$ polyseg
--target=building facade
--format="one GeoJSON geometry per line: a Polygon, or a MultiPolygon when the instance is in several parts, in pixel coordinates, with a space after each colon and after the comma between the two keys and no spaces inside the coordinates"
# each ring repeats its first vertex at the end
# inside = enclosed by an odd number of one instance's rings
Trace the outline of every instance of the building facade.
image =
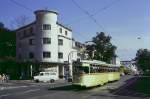
{"type": "Polygon", "coordinates": [[[130,70],[135,74],[139,74],[138,67],[137,69],[136,62],[133,60],[129,61],[121,61],[121,64],[130,70]]]}
{"type": "Polygon", "coordinates": [[[114,64],[119,67],[121,66],[120,58],[118,57],[112,57],[112,59],[110,63],[113,64],[114,64]]]}
{"type": "MultiPolygon", "coordinates": [[[[16,30],[16,58],[17,62],[28,62],[39,63],[44,70],[49,70],[49,68],[56,68],[53,70],[55,70],[58,76],[64,76],[66,71],[68,70],[66,65],[68,64],[68,60],[70,65],[72,61],[73,60],[77,60],[78,56],[77,55],[77,51],[75,48],[75,42],[73,39],[72,34],[72,30],[69,28],[63,25],[58,22],[58,13],[54,11],[42,10],[37,10],[39,11],[35,11],[36,20],[30,24],[27,25],[20,28],[16,30]]],[[[71,73],[69,74],[72,74],[72,66],[71,64],[69,68],[71,73]]]]}

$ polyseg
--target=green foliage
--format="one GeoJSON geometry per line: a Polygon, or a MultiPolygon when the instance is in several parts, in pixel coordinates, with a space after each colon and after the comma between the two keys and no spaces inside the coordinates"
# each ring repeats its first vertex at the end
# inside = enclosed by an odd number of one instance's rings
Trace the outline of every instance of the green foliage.
{"type": "Polygon", "coordinates": [[[125,68],[124,66],[120,66],[119,68],[119,72],[122,73],[124,72],[125,68]]]}
{"type": "Polygon", "coordinates": [[[136,58],[135,58],[137,62],[137,66],[143,70],[143,71],[150,70],[150,50],[146,49],[139,49],[136,54],[136,58]]]}
{"type": "Polygon", "coordinates": [[[93,57],[94,45],[87,45],[86,48],[86,52],[87,52],[89,57],[87,58],[92,59],[95,57],[93,57]]]}
{"type": "Polygon", "coordinates": [[[19,65],[17,65],[16,61],[15,63],[16,47],[16,39],[15,32],[8,30],[10,29],[5,28],[4,24],[2,23],[0,23],[0,73],[2,73],[9,74],[11,78],[16,79],[18,79],[19,76],[18,75],[20,74],[19,65]]]}
{"type": "Polygon", "coordinates": [[[132,86],[131,87],[130,89],[137,92],[146,94],[150,94],[150,85],[149,87],[150,81],[150,77],[140,77],[136,83],[132,86]]]}
{"type": "Polygon", "coordinates": [[[120,66],[119,68],[119,72],[122,73],[127,74],[131,74],[132,71],[128,68],[127,68],[124,66],[120,66]]]}
{"type": "Polygon", "coordinates": [[[31,71],[30,67],[32,64],[32,70],[33,76],[38,74],[39,72],[39,66],[40,66],[39,64],[31,63],[18,63],[12,60],[7,60],[5,61],[6,60],[0,62],[0,74],[4,74],[3,73],[8,75],[11,77],[9,78],[13,80],[24,79],[31,79],[31,73],[30,75],[31,71]]]}
{"type": "Polygon", "coordinates": [[[0,22],[0,28],[4,28],[4,24],[0,22]]]}
{"type": "Polygon", "coordinates": [[[112,57],[116,57],[115,50],[116,50],[116,46],[112,45],[111,41],[111,37],[110,36],[106,36],[104,32],[100,32],[99,34],[98,32],[95,38],[94,36],[92,40],[93,44],[91,45],[87,45],[87,52],[89,55],[91,59],[102,60],[100,61],[110,62],[112,58],[112,57]],[[94,51],[94,56],[93,54],[94,51]]]}
{"type": "Polygon", "coordinates": [[[0,27],[0,58],[13,57],[15,57],[16,47],[16,39],[15,32],[9,30],[3,27],[0,27]]]}
{"type": "Polygon", "coordinates": [[[133,72],[129,69],[127,67],[124,71],[125,74],[131,74],[133,72]]]}

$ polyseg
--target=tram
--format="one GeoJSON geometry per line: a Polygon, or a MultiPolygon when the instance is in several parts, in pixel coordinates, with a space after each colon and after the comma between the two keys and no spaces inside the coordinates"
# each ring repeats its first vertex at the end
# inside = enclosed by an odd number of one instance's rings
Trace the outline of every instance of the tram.
{"type": "Polygon", "coordinates": [[[109,64],[105,62],[94,60],[93,61],[87,60],[81,60],[80,62],[78,61],[73,62],[73,85],[75,85],[87,87],[91,87],[100,85],[104,85],[106,83],[118,80],[120,79],[119,67],[114,65],[115,64],[109,64]]]}

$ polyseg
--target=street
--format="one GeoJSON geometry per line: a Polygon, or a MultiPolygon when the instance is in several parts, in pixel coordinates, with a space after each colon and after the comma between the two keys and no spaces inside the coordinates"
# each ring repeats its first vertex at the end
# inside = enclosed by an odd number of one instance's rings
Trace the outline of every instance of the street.
{"type": "MultiPolygon", "coordinates": [[[[120,93],[122,91],[124,91],[124,87],[120,88],[121,86],[125,86],[126,85],[126,81],[130,79],[135,78],[134,76],[123,76],[120,81],[109,83],[105,85],[100,87],[96,87],[88,89],[80,90],[75,90],[75,89],[71,87],[70,88],[68,87],[72,85],[64,82],[62,83],[60,83],[60,82],[52,84],[46,83],[18,83],[10,83],[2,85],[1,84],[0,95],[0,99],[142,99],[142,98],[134,96],[135,97],[126,95],[128,94],[122,95],[124,94],[117,94],[120,93]],[[60,87],[63,86],[65,87],[60,87]]],[[[149,99],[149,97],[146,98],[149,99]]]]}

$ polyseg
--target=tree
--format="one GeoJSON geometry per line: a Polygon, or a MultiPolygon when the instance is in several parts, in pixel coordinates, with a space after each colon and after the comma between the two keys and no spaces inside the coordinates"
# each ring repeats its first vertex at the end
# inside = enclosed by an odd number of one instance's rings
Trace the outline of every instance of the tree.
{"type": "Polygon", "coordinates": [[[15,48],[16,45],[15,32],[8,29],[4,27],[4,24],[2,29],[1,27],[0,30],[0,58],[3,59],[7,57],[7,58],[10,57],[15,57],[16,47],[15,48]]]}
{"type": "Polygon", "coordinates": [[[110,62],[112,58],[112,57],[116,57],[115,50],[116,50],[116,46],[112,45],[111,41],[110,43],[111,39],[111,36],[106,36],[104,32],[99,32],[101,33],[97,33],[96,37],[93,37],[92,40],[93,44],[89,45],[87,45],[87,52],[89,55],[91,59],[102,60],[100,61],[110,62]],[[93,54],[94,57],[92,57],[92,53],[94,52],[94,56],[93,54]]]}
{"type": "Polygon", "coordinates": [[[92,59],[93,59],[94,55],[94,49],[95,51],[94,46],[95,45],[87,45],[86,48],[86,52],[87,52],[89,57],[87,58],[92,59]]]}
{"type": "Polygon", "coordinates": [[[0,24],[0,28],[4,28],[4,25],[1,21],[0,24]]]}
{"type": "Polygon", "coordinates": [[[17,71],[19,66],[18,67],[15,61],[16,45],[16,39],[15,32],[10,30],[9,29],[5,27],[3,23],[0,23],[3,25],[0,25],[0,73],[5,73],[11,75],[9,76],[15,75],[19,72],[17,71]]]}
{"type": "Polygon", "coordinates": [[[149,70],[150,70],[150,50],[146,49],[139,49],[136,54],[135,61],[136,59],[137,65],[138,67],[144,71],[149,70]]]}

